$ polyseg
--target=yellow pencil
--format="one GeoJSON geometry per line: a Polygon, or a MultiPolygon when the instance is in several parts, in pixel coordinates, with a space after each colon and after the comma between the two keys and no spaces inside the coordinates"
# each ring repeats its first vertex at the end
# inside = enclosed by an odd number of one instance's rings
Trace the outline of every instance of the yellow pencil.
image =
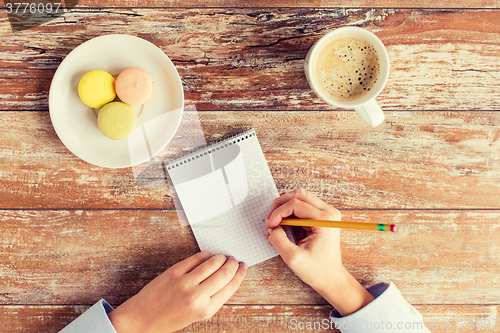
{"type": "Polygon", "coordinates": [[[322,220],[308,219],[289,219],[283,219],[280,225],[298,226],[319,227],[343,228],[348,229],[373,230],[395,232],[397,231],[397,226],[394,224],[387,224],[369,223],[359,222],[337,221],[322,220]]]}

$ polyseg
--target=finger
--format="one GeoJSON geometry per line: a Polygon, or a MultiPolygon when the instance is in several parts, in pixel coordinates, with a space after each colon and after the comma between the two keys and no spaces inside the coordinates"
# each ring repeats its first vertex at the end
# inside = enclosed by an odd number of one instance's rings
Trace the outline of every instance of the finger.
{"type": "Polygon", "coordinates": [[[295,190],[286,193],[273,200],[273,201],[269,210],[266,214],[266,218],[269,219],[270,216],[275,209],[291,199],[292,197],[292,195],[295,190]]]}
{"type": "Polygon", "coordinates": [[[217,309],[221,307],[236,291],[240,286],[242,281],[246,274],[248,267],[244,262],[241,262],[235,274],[229,283],[227,283],[224,287],[211,296],[211,301],[217,309]]]}
{"type": "Polygon", "coordinates": [[[175,270],[180,274],[186,274],[190,272],[201,264],[207,260],[212,256],[209,251],[202,251],[204,252],[199,252],[192,256],[187,258],[180,262],[179,262],[171,267],[171,269],[175,270]]]}
{"type": "Polygon", "coordinates": [[[298,199],[302,201],[306,202],[320,210],[326,210],[330,208],[330,206],[324,202],[314,194],[302,188],[297,189],[292,191],[284,194],[274,200],[267,214],[266,213],[266,218],[270,217],[272,212],[278,207],[294,198],[298,199]]]}
{"type": "Polygon", "coordinates": [[[313,206],[308,203],[296,198],[293,198],[285,203],[274,210],[264,226],[269,229],[274,228],[281,222],[283,218],[288,217],[294,215],[299,218],[320,219],[328,219],[329,216],[323,211],[313,206]]]}
{"type": "Polygon", "coordinates": [[[203,293],[207,293],[210,295],[212,295],[219,291],[231,281],[239,268],[239,264],[237,260],[233,257],[229,257],[222,267],[221,267],[215,272],[205,280],[202,282],[200,286],[203,293]]]}
{"type": "Polygon", "coordinates": [[[206,279],[223,266],[227,259],[223,254],[218,254],[211,257],[192,270],[189,274],[190,279],[192,279],[193,283],[200,283],[206,279]]]}
{"type": "Polygon", "coordinates": [[[288,264],[290,262],[290,258],[295,255],[299,248],[292,242],[289,239],[282,227],[279,226],[273,229],[272,229],[268,238],[270,243],[278,252],[281,256],[284,261],[288,264]]]}

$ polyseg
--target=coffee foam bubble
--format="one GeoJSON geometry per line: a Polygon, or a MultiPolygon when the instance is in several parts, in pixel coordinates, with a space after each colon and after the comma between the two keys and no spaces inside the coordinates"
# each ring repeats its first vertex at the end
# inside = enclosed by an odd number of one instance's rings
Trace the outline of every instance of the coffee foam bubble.
{"type": "Polygon", "coordinates": [[[375,85],[380,75],[380,65],[378,55],[374,46],[368,42],[357,38],[341,38],[332,41],[325,46],[320,52],[313,71],[314,78],[321,90],[333,99],[343,102],[355,100],[367,94],[375,85]]]}

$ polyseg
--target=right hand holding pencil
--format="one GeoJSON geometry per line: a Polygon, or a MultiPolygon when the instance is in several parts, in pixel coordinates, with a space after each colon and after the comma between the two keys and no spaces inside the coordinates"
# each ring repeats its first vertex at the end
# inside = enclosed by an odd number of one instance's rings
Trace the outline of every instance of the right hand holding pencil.
{"type": "Polygon", "coordinates": [[[328,220],[341,220],[341,212],[327,204],[313,194],[301,188],[282,195],[274,200],[269,211],[266,216],[266,228],[270,229],[268,239],[291,269],[306,283],[317,290],[322,288],[323,280],[331,284],[331,280],[342,273],[343,268],[340,250],[339,229],[325,228],[305,227],[306,237],[295,244],[290,241],[279,224],[283,218],[294,216],[298,218],[310,218],[328,220]]]}
{"type": "Polygon", "coordinates": [[[291,216],[304,219],[316,219],[338,221],[342,220],[340,211],[327,204],[313,194],[300,188],[283,195],[274,200],[269,211],[266,215],[266,228],[271,229],[265,234],[270,243],[278,251],[285,262],[299,278],[318,292],[344,316],[356,312],[374,299],[351,275],[342,264],[340,246],[340,233],[338,228],[302,227],[306,233],[306,237],[300,240],[295,244],[289,240],[279,223],[285,218],[291,216]]]}

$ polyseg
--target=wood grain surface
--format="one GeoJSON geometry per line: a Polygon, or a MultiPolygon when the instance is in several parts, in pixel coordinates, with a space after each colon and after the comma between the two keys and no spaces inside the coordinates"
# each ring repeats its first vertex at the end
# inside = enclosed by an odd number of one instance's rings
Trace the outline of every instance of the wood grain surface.
{"type": "MultiPolygon", "coordinates": [[[[321,323],[328,318],[331,306],[309,306],[305,305],[293,306],[268,305],[262,306],[257,305],[245,307],[229,305],[225,305],[212,319],[193,324],[180,331],[188,333],[195,332],[220,333],[233,332],[256,333],[309,332],[339,332],[338,330],[312,329],[291,329],[297,326],[300,321],[304,326],[310,323],[314,328],[314,322],[321,323]]],[[[8,306],[0,308],[0,323],[6,333],[23,331],[25,333],[51,333],[60,329],[86,310],[89,306],[24,306],[8,306]]],[[[420,306],[415,306],[424,317],[424,322],[427,327],[441,327],[431,331],[435,333],[449,333],[455,322],[445,322],[452,315],[463,320],[457,323],[456,332],[464,331],[469,333],[475,329],[461,328],[462,324],[478,323],[480,327],[489,321],[493,324],[500,307],[496,306],[472,305],[460,305],[448,306],[434,305],[420,306]]],[[[498,329],[488,329],[484,328],[479,331],[485,333],[498,332],[498,329]]]]}
{"type": "MultiPolygon", "coordinates": [[[[462,9],[466,8],[475,9],[479,8],[484,9],[500,9],[500,1],[496,0],[477,0],[473,1],[461,0],[442,0],[438,1],[426,0],[415,1],[407,0],[351,0],[347,5],[345,1],[339,0],[280,0],[270,3],[254,0],[240,1],[242,0],[147,0],[89,0],[69,1],[61,0],[64,8],[71,8],[76,11],[83,8],[173,8],[214,8],[218,7],[225,8],[302,8],[306,7],[321,8],[388,8],[392,9],[407,8],[433,8],[437,9],[444,8],[462,9]],[[78,2],[76,7],[71,7],[74,2],[78,2]]],[[[1,10],[0,15],[4,15],[5,11],[1,10]]]]}
{"type": "Polygon", "coordinates": [[[264,7],[269,8],[292,7],[346,7],[347,4],[350,7],[388,7],[392,8],[407,7],[412,7],[417,8],[421,7],[428,8],[500,8],[500,2],[497,0],[477,0],[473,1],[459,0],[442,0],[438,1],[424,0],[417,1],[403,0],[352,0],[347,3],[341,0],[302,0],[298,1],[286,0],[280,0],[270,3],[253,0],[246,1],[236,0],[211,0],[207,1],[195,0],[186,0],[182,1],[176,0],[121,0],[109,1],[87,0],[79,0],[77,7],[171,7],[264,7]]]}
{"type": "MultiPolygon", "coordinates": [[[[182,78],[187,103],[194,103],[199,110],[325,110],[332,109],[313,94],[304,75],[304,59],[307,52],[316,40],[330,30],[343,25],[356,25],[375,32],[387,46],[392,68],[388,83],[378,99],[383,108],[391,110],[500,110],[500,92],[497,85],[500,80],[500,22],[497,10],[366,9],[322,8],[306,8],[266,9],[254,8],[206,9],[146,8],[92,9],[76,10],[39,27],[2,37],[2,47],[0,53],[0,84],[2,88],[0,110],[47,110],[48,93],[51,80],[59,64],[69,52],[84,41],[103,34],[124,33],[139,36],[156,44],[172,59],[182,78]]],[[[6,18],[0,24],[9,33],[6,18]]]]}
{"type": "MultiPolygon", "coordinates": [[[[151,280],[173,264],[199,251],[191,229],[180,225],[175,211],[151,210],[8,210],[0,212],[2,227],[1,281],[3,286],[0,303],[4,305],[13,304],[92,304],[102,297],[114,304],[123,302],[136,293],[151,280]]],[[[500,236],[500,210],[361,210],[343,210],[344,220],[369,221],[398,224],[398,234],[347,230],[342,231],[343,263],[364,286],[383,281],[393,281],[409,302],[416,304],[497,304],[500,292],[498,240],[500,236]]],[[[310,305],[327,304],[319,295],[300,281],[278,257],[277,257],[250,268],[244,283],[230,300],[229,304],[306,304],[310,305]]]]}
{"type": "MultiPolygon", "coordinates": [[[[145,169],[103,169],[79,160],[62,144],[52,126],[48,110],[48,92],[53,75],[63,59],[79,44],[103,34],[126,33],[151,41],[172,59],[183,81],[186,103],[194,105],[207,143],[254,127],[280,193],[302,186],[341,210],[344,220],[397,223],[400,231],[396,234],[342,230],[343,263],[363,285],[390,280],[421,313],[433,332],[476,331],[468,329],[446,329],[446,319],[459,318],[473,322],[500,319],[499,180],[500,174],[500,25],[498,0],[464,1],[353,0],[348,3],[338,0],[279,0],[274,2],[225,0],[113,1],[81,0],[73,10],[43,25],[13,34],[3,7],[0,11],[0,172],[0,332],[56,332],[103,297],[116,307],[170,266],[200,250],[189,227],[180,227],[174,203],[176,198],[157,169],[163,159],[175,158],[181,150],[193,148],[188,123],[164,152],[145,169]],[[309,48],[327,31],[345,25],[361,26],[375,33],[386,45],[391,61],[391,73],[386,87],[377,100],[385,110],[386,122],[375,129],[367,127],[354,111],[329,107],[312,93],[304,75],[303,62],[309,48]]],[[[317,322],[327,318],[332,306],[300,281],[278,257],[252,267],[240,289],[212,319],[190,325],[183,332],[319,332],[324,330],[293,330],[289,321],[317,322]]],[[[499,332],[500,324],[481,332],[499,332]]]]}
{"type": "MultiPolygon", "coordinates": [[[[212,142],[247,128],[254,128],[261,143],[272,174],[281,192],[303,187],[317,194],[327,202],[339,208],[417,208],[497,208],[500,194],[499,178],[500,148],[500,112],[386,112],[387,122],[374,129],[366,126],[354,111],[316,112],[307,111],[281,112],[206,111],[197,113],[207,141],[212,142]]],[[[152,208],[171,209],[175,207],[163,173],[150,175],[147,171],[135,178],[132,169],[106,169],[90,165],[73,155],[60,141],[52,126],[48,112],[1,112],[0,117],[5,133],[0,138],[0,157],[2,161],[2,181],[0,185],[0,208],[99,208],[152,208]],[[164,186],[150,189],[149,183],[164,186]]],[[[178,134],[178,141],[186,148],[195,148],[189,138],[193,134],[188,127],[178,134]]],[[[167,148],[165,158],[180,157],[172,145],[167,148]]]]}

